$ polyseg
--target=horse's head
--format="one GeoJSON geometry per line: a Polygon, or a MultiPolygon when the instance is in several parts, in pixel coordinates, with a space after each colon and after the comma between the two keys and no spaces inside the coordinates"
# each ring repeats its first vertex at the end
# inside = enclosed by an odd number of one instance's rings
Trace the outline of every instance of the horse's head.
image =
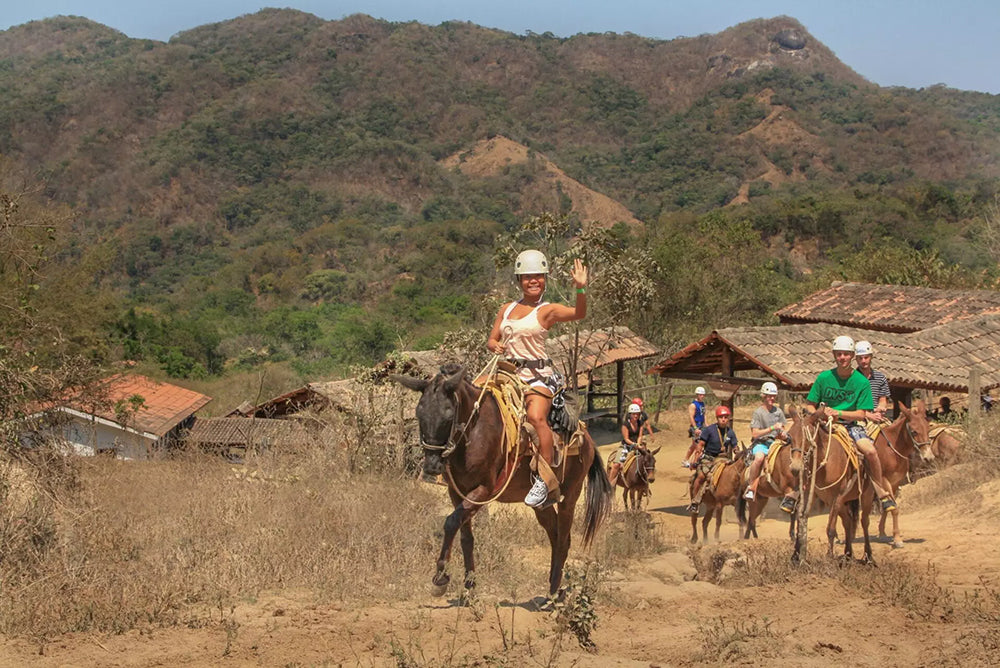
{"type": "Polygon", "coordinates": [[[464,367],[445,366],[432,380],[419,379],[408,376],[392,375],[392,379],[407,388],[421,393],[416,409],[421,445],[424,451],[424,472],[431,475],[438,475],[444,472],[445,465],[444,460],[454,449],[453,435],[458,407],[457,390],[464,377],[464,367]]]}
{"type": "Polygon", "coordinates": [[[655,464],[656,466],[655,456],[660,450],[662,446],[658,447],[654,450],[650,451],[644,446],[639,446],[637,464],[639,468],[639,475],[646,480],[646,482],[651,483],[655,481],[655,464]]]}
{"type": "Polygon", "coordinates": [[[804,451],[810,448],[808,433],[815,433],[823,419],[823,403],[813,411],[809,412],[803,407],[792,406],[788,414],[794,416],[787,430],[787,438],[790,450],[790,469],[792,473],[798,474],[802,467],[804,451]]]}
{"type": "Polygon", "coordinates": [[[900,404],[899,409],[906,421],[907,427],[914,449],[918,451],[922,460],[929,461],[935,459],[931,448],[930,425],[926,415],[926,408],[922,398],[913,402],[912,409],[900,404]]]}

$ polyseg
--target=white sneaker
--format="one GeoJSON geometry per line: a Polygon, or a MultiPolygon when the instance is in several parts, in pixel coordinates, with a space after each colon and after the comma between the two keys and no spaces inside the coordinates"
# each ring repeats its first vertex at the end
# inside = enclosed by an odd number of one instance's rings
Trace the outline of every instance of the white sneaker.
{"type": "Polygon", "coordinates": [[[544,481],[539,476],[534,476],[534,481],[532,486],[525,498],[524,503],[530,507],[536,508],[543,505],[546,501],[548,497],[548,490],[544,481]]]}
{"type": "Polygon", "coordinates": [[[752,489],[748,489],[745,493],[744,495],[744,499],[749,500],[753,500],[755,496],[754,492],[752,489]]]}

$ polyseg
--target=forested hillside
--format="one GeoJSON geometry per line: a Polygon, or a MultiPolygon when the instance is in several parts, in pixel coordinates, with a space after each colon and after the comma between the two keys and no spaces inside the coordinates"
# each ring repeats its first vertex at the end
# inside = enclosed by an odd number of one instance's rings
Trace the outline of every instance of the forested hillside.
{"type": "Polygon", "coordinates": [[[654,299],[627,315],[631,327],[667,348],[711,327],[771,321],[773,310],[834,278],[934,285],[994,286],[996,259],[984,237],[1000,174],[1000,97],[945,89],[879,89],[845,66],[792,18],[747,22],[718,34],[662,42],[629,34],[519,35],[463,24],[390,23],[359,15],[332,22],[292,10],[269,10],[182,33],[165,43],[134,39],[82,18],[52,18],[0,32],[0,147],[3,191],[14,200],[71,213],[70,222],[52,226],[35,284],[82,354],[100,363],[123,359],[146,361],[175,377],[198,377],[283,361],[304,377],[335,374],[351,363],[376,360],[393,348],[434,346],[448,330],[482,323],[492,303],[483,295],[509,284],[493,257],[529,216],[547,210],[569,221],[567,237],[595,223],[624,258],[641,251],[654,299]],[[507,151],[492,163],[481,154],[488,139],[507,151]]]}

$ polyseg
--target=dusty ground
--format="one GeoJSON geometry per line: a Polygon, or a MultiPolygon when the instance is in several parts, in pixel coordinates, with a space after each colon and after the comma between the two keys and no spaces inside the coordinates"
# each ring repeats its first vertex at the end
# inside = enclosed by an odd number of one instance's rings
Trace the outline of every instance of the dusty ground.
{"type": "MultiPolygon", "coordinates": [[[[884,594],[852,590],[830,577],[806,576],[763,586],[746,586],[731,569],[723,582],[715,584],[694,568],[720,549],[718,545],[689,547],[690,519],[684,511],[686,475],[678,465],[687,445],[682,433],[683,416],[678,412],[665,419],[652,444],[664,446],[658,457],[658,476],[647,512],[662,527],[669,546],[661,555],[637,561],[626,572],[609,574],[597,606],[596,653],[582,650],[572,635],[558,632],[552,614],[538,611],[531,598],[484,595],[474,608],[457,607],[453,598],[426,598],[401,604],[317,605],[309,592],[281,591],[218,613],[218,621],[199,628],[173,628],[113,635],[69,635],[41,646],[27,638],[7,639],[0,644],[0,665],[99,666],[257,665],[266,666],[389,665],[574,665],[585,666],[756,665],[770,661],[793,666],[823,666],[848,662],[862,666],[1000,665],[1000,634],[994,616],[982,621],[950,618],[945,605],[907,605],[884,594]]],[[[906,493],[902,494],[904,549],[894,551],[885,541],[875,544],[875,577],[893,577],[892,565],[906,560],[924,569],[930,563],[936,583],[961,596],[980,585],[980,576],[1000,589],[998,522],[1000,514],[1000,483],[993,481],[969,497],[974,512],[960,515],[954,503],[923,504],[906,513],[906,493]]],[[[787,522],[775,508],[760,526],[761,545],[771,543],[774,554],[786,555],[787,522]]],[[[742,550],[731,508],[721,534],[724,549],[742,550]]],[[[822,521],[811,521],[811,558],[823,559],[822,521]]],[[[901,581],[899,597],[913,599],[912,582],[901,581]]],[[[738,411],[736,427],[740,436],[747,432],[746,417],[738,411]]],[[[570,558],[586,556],[575,546],[570,558]]],[[[929,598],[936,592],[924,583],[929,598]]]]}

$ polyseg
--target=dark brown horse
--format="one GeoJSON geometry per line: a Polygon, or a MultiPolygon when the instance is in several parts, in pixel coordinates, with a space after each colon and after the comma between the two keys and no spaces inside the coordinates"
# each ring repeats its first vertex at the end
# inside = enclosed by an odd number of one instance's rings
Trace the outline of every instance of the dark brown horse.
{"type": "MultiPolygon", "coordinates": [[[[803,457],[801,447],[785,443],[775,456],[773,468],[769,475],[764,471],[754,499],[749,501],[740,497],[737,512],[743,525],[744,512],[747,516],[743,538],[758,537],[755,523],[771,498],[784,499],[788,497],[793,499],[799,486],[799,474],[802,467],[803,457]]],[[[794,541],[795,524],[793,513],[789,528],[789,538],[794,541]]],[[[778,447],[780,443],[776,442],[771,447],[778,447]]]]}
{"type": "Polygon", "coordinates": [[[623,504],[628,511],[630,500],[632,510],[639,510],[642,500],[650,494],[650,483],[655,482],[655,455],[661,450],[660,446],[651,452],[643,444],[635,448],[635,457],[627,471],[623,467],[617,478],[615,485],[623,488],[623,504]]]}
{"type": "MultiPolygon", "coordinates": [[[[463,368],[451,364],[430,380],[394,375],[394,380],[421,394],[416,410],[424,456],[424,472],[431,475],[445,474],[454,511],[445,519],[443,542],[433,579],[436,594],[443,594],[450,578],[446,571],[455,535],[460,532],[467,590],[475,586],[474,543],[471,520],[478,510],[491,500],[507,503],[521,503],[531,485],[529,458],[521,457],[508,475],[507,455],[503,447],[503,422],[499,404],[490,392],[483,393],[465,377],[463,368]]],[[[551,550],[548,593],[554,597],[558,593],[569,548],[575,507],[587,479],[584,544],[588,545],[613,506],[613,491],[591,437],[585,431],[579,455],[567,455],[555,472],[561,481],[562,498],[557,505],[535,511],[536,517],[549,538],[551,550]]]]}
{"type": "MultiPolygon", "coordinates": [[[[838,516],[844,527],[845,558],[853,558],[853,541],[858,523],[859,505],[861,509],[860,520],[864,537],[864,559],[869,562],[873,562],[869,532],[869,517],[874,495],[874,489],[869,478],[858,469],[863,458],[860,454],[853,461],[845,449],[828,430],[821,404],[819,409],[805,417],[795,419],[789,432],[793,446],[802,449],[804,457],[803,465],[805,473],[798,516],[800,521],[808,514],[810,502],[815,498],[822,501],[830,508],[827,525],[828,548],[827,555],[832,558],[834,543],[837,537],[836,525],[838,516]]],[[[801,556],[802,546],[797,531],[793,556],[796,562],[801,556]]]]}
{"type": "MultiPolygon", "coordinates": [[[[737,508],[744,492],[743,478],[746,467],[745,451],[735,454],[734,459],[723,462],[724,468],[719,477],[718,484],[713,487],[706,481],[706,487],[703,493],[701,502],[706,508],[702,523],[702,541],[707,543],[707,528],[711,518],[715,516],[714,540],[719,541],[723,510],[728,504],[737,508]]],[[[698,532],[697,528],[698,514],[691,514],[692,534],[691,543],[698,543],[698,532]]],[[[737,513],[739,521],[739,536],[743,536],[744,528],[744,514],[737,513]]],[[[693,485],[694,475],[689,485],[693,485]]]]}
{"type": "MultiPolygon", "coordinates": [[[[884,477],[891,487],[894,499],[901,484],[906,480],[909,473],[911,456],[917,451],[923,460],[932,457],[930,447],[929,424],[926,419],[923,400],[916,400],[912,410],[903,405],[899,406],[900,416],[890,424],[882,426],[875,444],[884,477]]],[[[893,522],[892,546],[898,548],[903,547],[899,526],[899,507],[891,511],[893,522]]],[[[886,513],[882,513],[879,523],[879,536],[885,536],[886,513]]]]}

